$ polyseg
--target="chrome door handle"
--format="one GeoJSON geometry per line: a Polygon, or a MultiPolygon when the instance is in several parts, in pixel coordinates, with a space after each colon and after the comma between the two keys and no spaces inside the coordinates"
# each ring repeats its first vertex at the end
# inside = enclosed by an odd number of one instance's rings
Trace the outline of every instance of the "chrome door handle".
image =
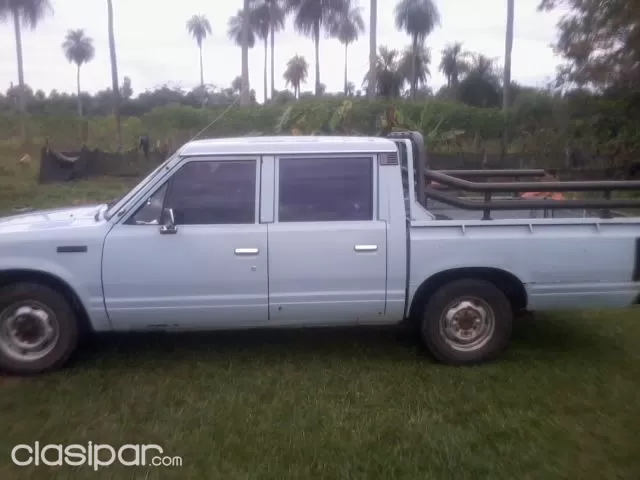
{"type": "Polygon", "coordinates": [[[236,248],[234,252],[236,256],[237,254],[238,256],[242,255],[256,255],[260,252],[258,248],[236,248]]]}
{"type": "Polygon", "coordinates": [[[371,252],[379,250],[377,245],[355,245],[353,249],[357,252],[371,252]]]}
{"type": "Polygon", "coordinates": [[[170,234],[176,234],[178,230],[176,226],[174,225],[162,225],[159,230],[161,234],[165,234],[163,235],[170,234]]]}

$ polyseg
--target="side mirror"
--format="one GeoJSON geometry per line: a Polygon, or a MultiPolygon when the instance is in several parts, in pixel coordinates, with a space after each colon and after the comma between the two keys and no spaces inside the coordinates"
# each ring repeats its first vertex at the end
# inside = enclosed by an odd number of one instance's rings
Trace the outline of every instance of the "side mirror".
{"type": "Polygon", "coordinates": [[[160,228],[160,234],[173,234],[177,233],[177,228],[175,224],[175,218],[173,210],[171,208],[167,208],[163,210],[162,219],[162,224],[160,228]]]}

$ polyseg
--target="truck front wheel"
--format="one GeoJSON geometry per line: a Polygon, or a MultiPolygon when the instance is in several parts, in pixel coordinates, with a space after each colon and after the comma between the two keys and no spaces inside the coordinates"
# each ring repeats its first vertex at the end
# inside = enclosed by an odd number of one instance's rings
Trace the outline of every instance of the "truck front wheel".
{"type": "Polygon", "coordinates": [[[511,335],[513,320],[513,313],[511,305],[505,294],[491,282],[478,279],[462,279],[443,285],[427,300],[420,323],[420,331],[423,342],[431,354],[438,360],[446,364],[466,365],[479,363],[496,358],[507,346],[511,335]]]}
{"type": "Polygon", "coordinates": [[[64,296],[46,285],[25,282],[7,286],[0,289],[0,369],[15,374],[33,374],[40,373],[58,368],[66,361],[77,346],[79,333],[76,315],[64,296]]]}

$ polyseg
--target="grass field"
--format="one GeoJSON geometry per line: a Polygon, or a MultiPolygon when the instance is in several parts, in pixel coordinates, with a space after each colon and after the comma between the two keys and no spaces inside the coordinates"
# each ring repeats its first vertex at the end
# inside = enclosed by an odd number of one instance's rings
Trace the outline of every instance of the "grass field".
{"type": "MultiPolygon", "coordinates": [[[[475,368],[452,368],[433,363],[407,331],[399,329],[364,329],[218,333],[209,335],[148,335],[96,337],[81,349],[67,369],[50,375],[31,378],[0,377],[0,479],[80,478],[325,479],[621,479],[638,480],[640,470],[640,310],[539,315],[516,326],[512,346],[498,362],[475,368]],[[127,468],[115,465],[95,472],[89,467],[16,467],[10,461],[10,451],[16,443],[103,444],[118,446],[127,443],[161,444],[166,455],[183,457],[183,467],[127,468]]],[[[33,179],[36,165],[22,169],[6,159],[0,179],[0,210],[8,212],[17,207],[39,207],[109,199],[121,193],[131,181],[104,179],[62,186],[39,187],[33,179]]]]}

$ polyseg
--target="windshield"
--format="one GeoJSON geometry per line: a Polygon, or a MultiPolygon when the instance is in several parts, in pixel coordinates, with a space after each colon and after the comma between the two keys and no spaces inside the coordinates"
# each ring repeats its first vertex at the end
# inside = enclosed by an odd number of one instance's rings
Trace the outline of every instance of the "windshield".
{"type": "Polygon", "coordinates": [[[174,162],[173,161],[179,158],[175,153],[150,173],[131,190],[124,195],[108,204],[108,209],[105,213],[105,219],[109,220],[127,201],[136,195],[146,186],[155,179],[156,176],[162,173],[165,169],[169,169],[174,162]]]}

